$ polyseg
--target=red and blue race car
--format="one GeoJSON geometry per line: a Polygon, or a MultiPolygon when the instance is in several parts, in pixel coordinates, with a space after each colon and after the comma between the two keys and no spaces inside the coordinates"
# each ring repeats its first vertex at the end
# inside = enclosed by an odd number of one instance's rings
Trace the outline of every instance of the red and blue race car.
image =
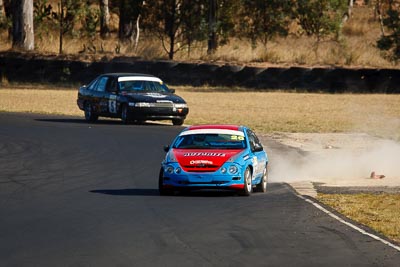
{"type": "Polygon", "coordinates": [[[159,177],[159,191],[161,195],[167,195],[172,194],[177,190],[212,189],[218,189],[235,190],[241,195],[249,196],[253,191],[266,192],[268,180],[268,156],[259,140],[253,131],[245,126],[229,125],[199,125],[197,126],[191,126],[183,130],[175,139],[172,144],[164,147],[167,154],[161,165],[159,177]]]}

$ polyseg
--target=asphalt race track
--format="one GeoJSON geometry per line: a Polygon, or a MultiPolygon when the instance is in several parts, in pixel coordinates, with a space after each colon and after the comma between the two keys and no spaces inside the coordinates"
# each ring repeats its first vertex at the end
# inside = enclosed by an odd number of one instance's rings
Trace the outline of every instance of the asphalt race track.
{"type": "Polygon", "coordinates": [[[0,266],[399,266],[400,260],[399,252],[338,222],[295,195],[287,184],[270,184],[268,194],[254,194],[250,197],[241,197],[225,192],[198,192],[190,194],[160,197],[157,188],[159,166],[164,154],[162,146],[169,143],[182,128],[173,126],[157,124],[137,125],[122,125],[119,121],[101,120],[95,124],[87,124],[82,118],[0,113],[0,266]]]}

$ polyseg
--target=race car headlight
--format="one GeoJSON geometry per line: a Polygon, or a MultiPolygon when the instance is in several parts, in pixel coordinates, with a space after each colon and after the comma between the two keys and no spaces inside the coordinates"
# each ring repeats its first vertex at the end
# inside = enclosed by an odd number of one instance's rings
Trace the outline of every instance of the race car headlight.
{"type": "Polygon", "coordinates": [[[177,167],[175,170],[176,175],[177,174],[180,174],[182,170],[180,167],[177,167]]]}
{"type": "Polygon", "coordinates": [[[174,170],[175,169],[171,166],[169,166],[166,168],[166,172],[169,174],[173,174],[174,170]]]}
{"type": "Polygon", "coordinates": [[[224,174],[227,172],[227,169],[224,167],[221,168],[221,173],[224,174]]]}
{"type": "Polygon", "coordinates": [[[144,107],[154,107],[154,104],[153,103],[141,102],[137,102],[136,104],[135,102],[135,107],[141,107],[139,108],[144,107]]]}
{"type": "Polygon", "coordinates": [[[234,165],[230,165],[232,166],[229,166],[228,172],[231,174],[236,174],[238,172],[238,168],[234,165]]]}
{"type": "Polygon", "coordinates": [[[177,108],[187,108],[187,104],[174,104],[174,107],[177,108]]]}

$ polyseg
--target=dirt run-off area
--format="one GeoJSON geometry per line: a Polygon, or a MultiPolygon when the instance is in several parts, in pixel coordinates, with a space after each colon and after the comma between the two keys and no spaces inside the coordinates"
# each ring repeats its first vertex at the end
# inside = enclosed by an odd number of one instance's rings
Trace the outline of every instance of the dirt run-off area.
{"type": "Polygon", "coordinates": [[[273,133],[275,134],[264,135],[260,138],[270,158],[269,182],[285,182],[291,184],[306,182],[311,182],[319,193],[341,193],[378,192],[400,193],[400,143],[395,141],[376,137],[361,133],[273,133]]]}

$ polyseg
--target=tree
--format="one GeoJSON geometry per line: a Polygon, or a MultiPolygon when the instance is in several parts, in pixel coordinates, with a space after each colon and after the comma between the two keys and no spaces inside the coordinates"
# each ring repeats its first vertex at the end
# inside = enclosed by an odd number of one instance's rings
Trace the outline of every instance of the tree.
{"type": "Polygon", "coordinates": [[[186,0],[183,1],[180,9],[182,13],[181,15],[182,19],[181,32],[182,30],[182,36],[184,40],[184,44],[187,45],[188,56],[190,57],[191,49],[194,43],[198,41],[202,41],[207,40],[207,22],[206,15],[205,0],[186,0]]]}
{"type": "Polygon", "coordinates": [[[245,22],[242,25],[242,31],[252,42],[253,46],[255,46],[258,39],[267,49],[267,42],[277,35],[284,36],[288,35],[288,29],[291,17],[291,7],[290,0],[243,0],[243,7],[241,16],[245,22]]]}
{"type": "Polygon", "coordinates": [[[9,29],[9,15],[11,15],[7,13],[8,8],[6,8],[6,6],[9,7],[9,1],[0,0],[0,29],[9,29]]]}
{"type": "Polygon", "coordinates": [[[155,33],[160,40],[164,50],[168,55],[168,59],[173,59],[176,52],[190,46],[194,41],[206,38],[205,37],[205,32],[203,18],[205,12],[203,0],[159,0],[155,1],[151,1],[146,7],[146,13],[145,27],[155,33]]]}
{"type": "Polygon", "coordinates": [[[13,12],[12,19],[13,23],[12,34],[13,39],[12,42],[12,46],[14,49],[29,50],[34,50],[34,33],[33,10],[33,0],[12,0],[12,8],[13,12]]]}
{"type": "Polygon", "coordinates": [[[107,0],[100,0],[100,34],[102,38],[104,38],[108,36],[110,31],[110,18],[109,5],[109,1],[107,0]]]}
{"type": "Polygon", "coordinates": [[[0,21],[4,19],[5,18],[5,14],[4,1],[2,0],[0,0],[0,21]]]}
{"type": "Polygon", "coordinates": [[[346,0],[297,0],[296,3],[296,17],[298,20],[300,25],[304,31],[308,36],[315,36],[317,40],[317,45],[321,40],[322,38],[328,36],[335,33],[337,37],[339,33],[343,15],[347,11],[348,5],[346,0]]]}
{"type": "Polygon", "coordinates": [[[387,3],[388,8],[384,17],[382,21],[384,27],[388,28],[388,32],[386,35],[383,31],[381,38],[378,40],[377,45],[381,50],[387,51],[387,54],[390,59],[396,62],[400,59],[400,5],[399,7],[400,1],[388,0],[387,3]]]}
{"type": "Polygon", "coordinates": [[[216,51],[218,46],[217,29],[217,17],[218,5],[217,0],[209,0],[208,13],[208,23],[209,27],[208,40],[208,48],[207,52],[208,54],[212,54],[216,51]]]}
{"type": "MultiPolygon", "coordinates": [[[[132,40],[133,36],[135,32],[135,27],[139,22],[142,11],[145,1],[141,0],[120,0],[119,5],[119,14],[120,18],[119,23],[119,39],[122,41],[132,40]]],[[[135,33],[138,34],[138,31],[135,33]]]]}

